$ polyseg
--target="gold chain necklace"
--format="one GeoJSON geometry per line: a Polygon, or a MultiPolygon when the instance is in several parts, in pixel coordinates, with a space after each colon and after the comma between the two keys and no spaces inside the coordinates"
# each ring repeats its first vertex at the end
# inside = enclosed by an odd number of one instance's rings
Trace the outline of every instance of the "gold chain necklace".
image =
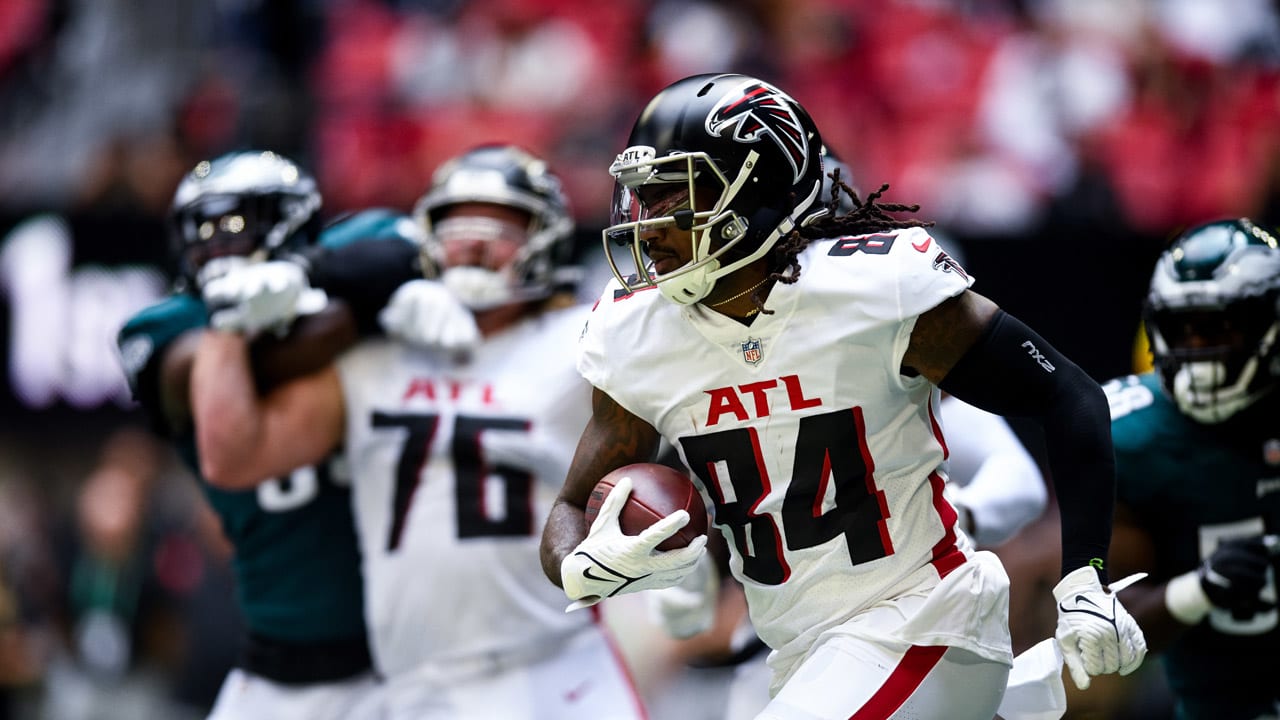
{"type": "Polygon", "coordinates": [[[760,288],[772,278],[767,276],[759,282],[743,291],[738,293],[727,299],[714,303],[709,303],[708,306],[714,308],[727,304],[744,296],[760,288]]]}

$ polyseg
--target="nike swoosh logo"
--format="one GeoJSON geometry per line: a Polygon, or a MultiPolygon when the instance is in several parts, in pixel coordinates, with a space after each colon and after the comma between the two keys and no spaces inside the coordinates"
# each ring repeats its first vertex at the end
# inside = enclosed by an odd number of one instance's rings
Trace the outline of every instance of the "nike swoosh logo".
{"type": "Polygon", "coordinates": [[[1085,596],[1081,595],[1075,596],[1075,600],[1077,604],[1083,603],[1087,603],[1097,608],[1102,609],[1097,604],[1085,596]]]}
{"type": "Polygon", "coordinates": [[[1088,608],[1075,607],[1071,608],[1066,607],[1064,603],[1058,603],[1059,610],[1064,613],[1081,613],[1101,618],[1114,626],[1115,622],[1114,618],[1106,615],[1100,608],[1096,611],[1088,608]]]}
{"type": "Polygon", "coordinates": [[[923,253],[927,250],[931,243],[932,239],[931,237],[927,237],[925,241],[921,244],[911,243],[912,247],[917,251],[923,253]]]}
{"type": "Polygon", "coordinates": [[[583,570],[583,575],[586,579],[603,582],[615,582],[616,580],[612,578],[598,576],[592,573],[592,567],[588,567],[583,570]]]}

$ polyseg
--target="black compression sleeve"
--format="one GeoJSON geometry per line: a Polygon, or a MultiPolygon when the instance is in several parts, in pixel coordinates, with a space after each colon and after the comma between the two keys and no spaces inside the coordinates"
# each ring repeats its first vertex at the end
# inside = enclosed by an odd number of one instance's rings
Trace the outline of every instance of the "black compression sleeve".
{"type": "Polygon", "coordinates": [[[1058,499],[1062,526],[1062,574],[1090,564],[1097,568],[1104,586],[1108,581],[1104,564],[1111,536],[1115,499],[1114,457],[1108,404],[1099,384],[1018,319],[1000,310],[982,335],[947,375],[939,387],[966,402],[999,415],[1032,417],[1043,426],[1050,472],[1058,499]]]}
{"type": "Polygon", "coordinates": [[[361,334],[369,335],[381,332],[377,319],[378,314],[398,287],[407,281],[421,278],[417,246],[402,238],[395,237],[363,240],[336,247],[314,246],[303,252],[312,286],[322,289],[329,295],[341,298],[350,306],[361,334]]]}

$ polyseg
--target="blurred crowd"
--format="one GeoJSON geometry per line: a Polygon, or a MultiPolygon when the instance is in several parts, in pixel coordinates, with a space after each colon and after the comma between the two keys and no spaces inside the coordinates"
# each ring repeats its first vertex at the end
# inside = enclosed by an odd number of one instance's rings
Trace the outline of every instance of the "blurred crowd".
{"type": "Polygon", "coordinates": [[[896,194],[921,203],[957,234],[1027,234],[1062,205],[1066,215],[1098,214],[1140,232],[1156,232],[1224,213],[1258,215],[1274,203],[1279,30],[1273,4],[1262,0],[914,0],[884,3],[867,0],[641,1],[533,0],[287,0],[283,2],[8,0],[0,40],[0,185],[6,205],[66,206],[90,196],[114,175],[144,202],[165,203],[173,175],[197,158],[242,145],[268,146],[307,161],[318,172],[330,210],[413,202],[431,169],[459,147],[499,136],[550,158],[567,180],[580,220],[588,226],[603,222],[609,185],[599,179],[642,100],[674,79],[696,72],[730,68],[776,81],[812,110],[827,139],[868,183],[890,182],[896,194]]]}
{"type": "MultiPolygon", "coordinates": [[[[233,656],[236,622],[223,540],[185,473],[146,431],[121,395],[47,397],[26,389],[17,367],[46,368],[46,357],[30,349],[76,333],[107,341],[82,352],[108,358],[116,322],[164,292],[164,280],[68,284],[86,297],[69,309],[31,300],[53,280],[30,283],[32,261],[64,280],[84,265],[148,265],[165,276],[163,217],[180,176],[198,160],[243,147],[273,148],[303,162],[319,179],[327,215],[375,205],[408,210],[441,160],[481,141],[517,142],[546,157],[564,180],[579,226],[579,252],[589,259],[607,220],[611,182],[606,172],[641,104],[663,85],[689,74],[724,68],[776,81],[804,104],[865,192],[889,182],[891,201],[917,203],[963,253],[981,291],[1035,326],[1099,380],[1129,372],[1141,298],[1159,249],[1178,229],[1220,216],[1249,216],[1274,227],[1280,220],[1280,14],[1269,0],[376,0],[0,0],[0,306],[10,394],[0,413],[0,717],[100,718],[201,717],[233,656]],[[1053,284],[1033,286],[1017,269],[1031,262],[1061,268],[1053,284]],[[124,287],[139,288],[111,304],[95,299],[124,287]],[[31,226],[47,213],[63,218],[61,226],[31,226]],[[111,687],[111,704],[94,700],[111,687]]],[[[1016,575],[1019,542],[1057,542],[1055,524],[1006,543],[1004,558],[1016,575]]],[[[1015,644],[1045,636],[1037,615],[1015,609],[1015,644]]],[[[641,663],[671,651],[633,632],[632,651],[641,663]]]]}

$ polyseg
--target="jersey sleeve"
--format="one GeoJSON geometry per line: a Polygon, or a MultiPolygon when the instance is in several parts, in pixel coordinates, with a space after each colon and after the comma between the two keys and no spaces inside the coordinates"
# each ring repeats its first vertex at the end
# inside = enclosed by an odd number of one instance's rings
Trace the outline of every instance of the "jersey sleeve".
{"type": "Polygon", "coordinates": [[[616,293],[621,292],[621,287],[616,280],[609,280],[592,310],[588,315],[579,335],[576,362],[577,370],[589,383],[605,392],[609,392],[607,367],[605,358],[606,338],[610,314],[616,293]]]}
{"type": "Polygon", "coordinates": [[[891,256],[897,261],[896,292],[883,297],[895,303],[894,307],[885,309],[898,321],[915,317],[960,294],[973,284],[973,279],[924,228],[910,228],[899,232],[891,256]]]}
{"type": "MultiPolygon", "coordinates": [[[[924,228],[909,228],[890,232],[841,237],[824,243],[819,249],[820,257],[813,258],[822,264],[819,274],[825,277],[821,284],[833,283],[845,286],[855,299],[859,313],[880,321],[901,322],[914,318],[962,292],[973,284],[973,279],[924,228]]],[[[802,271],[800,283],[805,283],[802,271]]]]}
{"type": "Polygon", "coordinates": [[[117,347],[121,364],[133,395],[157,430],[167,432],[161,401],[160,370],[166,348],[185,332],[207,326],[207,314],[203,303],[189,295],[181,294],[172,296],[142,310],[127,320],[117,336],[117,347]]]}

